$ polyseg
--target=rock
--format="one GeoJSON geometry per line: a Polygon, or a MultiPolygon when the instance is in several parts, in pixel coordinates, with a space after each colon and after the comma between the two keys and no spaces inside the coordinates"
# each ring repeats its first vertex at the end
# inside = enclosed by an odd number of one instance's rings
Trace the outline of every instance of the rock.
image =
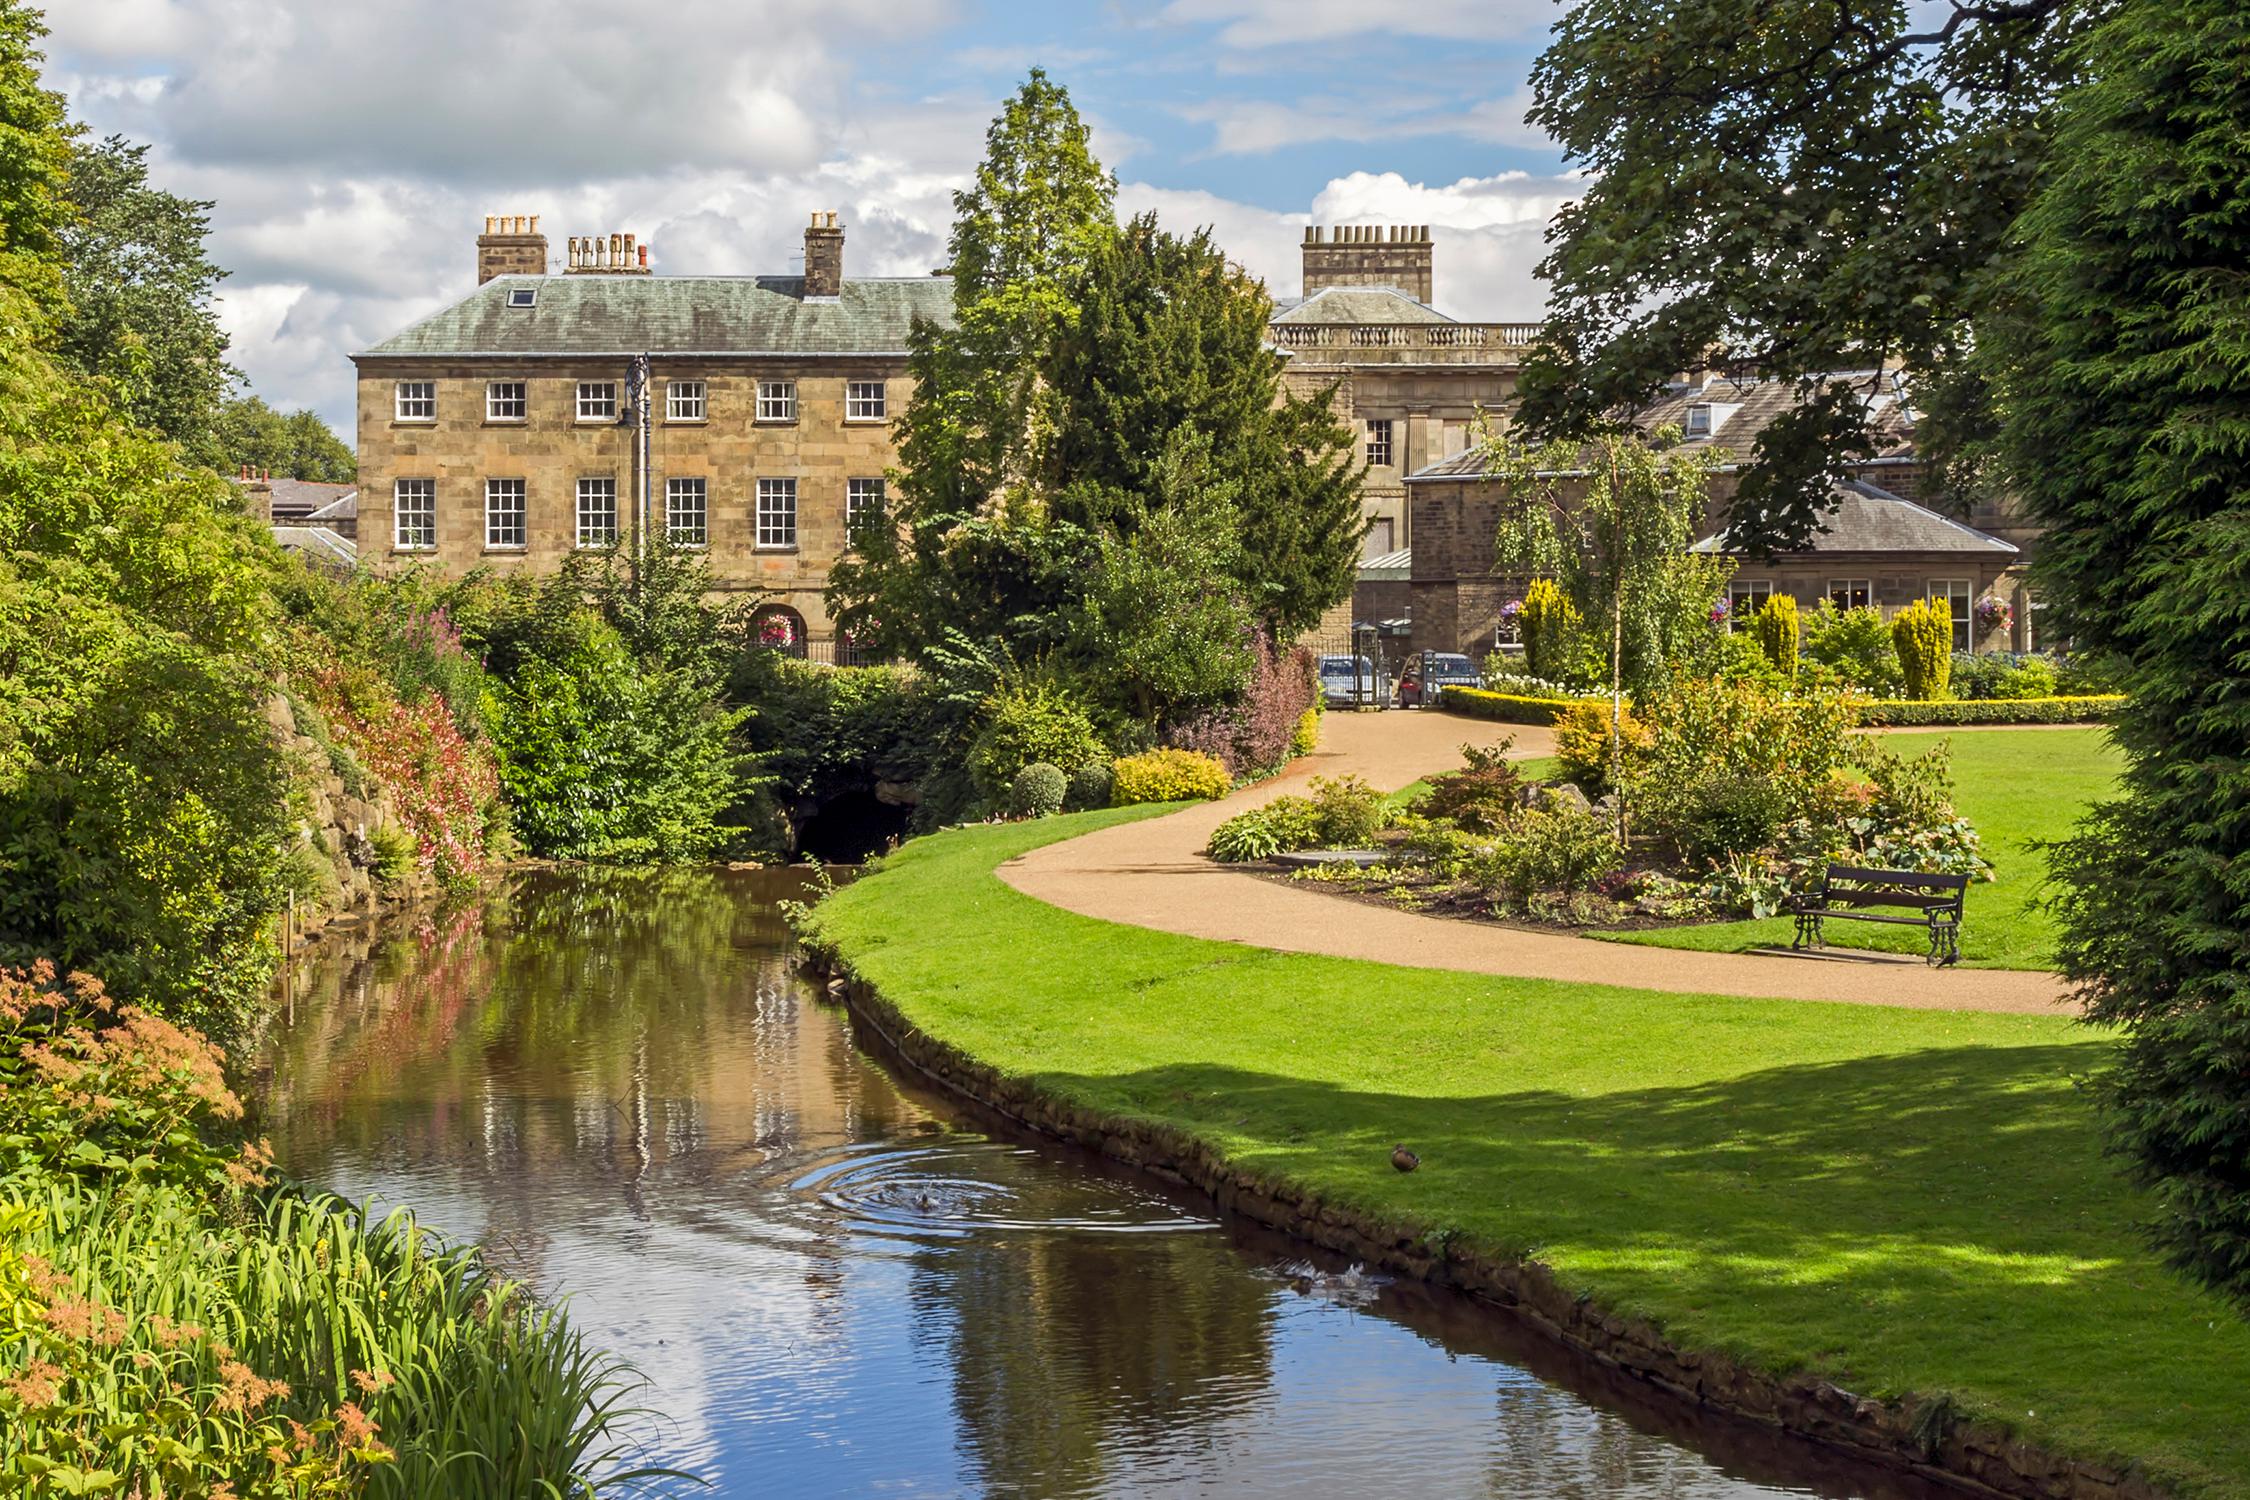
{"type": "Polygon", "coordinates": [[[878,802],[890,806],[912,807],[919,805],[922,799],[922,791],[918,785],[906,782],[878,781],[873,786],[873,794],[878,802]]]}
{"type": "Polygon", "coordinates": [[[1524,805],[1531,808],[1549,811],[1565,810],[1585,813],[1593,811],[1593,805],[1577,785],[1565,782],[1554,784],[1534,783],[1525,787],[1522,795],[1524,805]]]}

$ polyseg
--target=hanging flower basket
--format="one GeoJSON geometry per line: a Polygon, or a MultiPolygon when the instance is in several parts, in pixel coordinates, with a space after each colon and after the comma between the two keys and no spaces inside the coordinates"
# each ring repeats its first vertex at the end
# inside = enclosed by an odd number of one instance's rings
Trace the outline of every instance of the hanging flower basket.
{"type": "Polygon", "coordinates": [[[1989,633],[2009,629],[2013,622],[2013,607],[2011,602],[1992,593],[1979,598],[1974,607],[1974,617],[1980,630],[1989,633]]]}
{"type": "Polygon", "coordinates": [[[761,646],[772,648],[786,648],[795,644],[796,634],[793,621],[783,615],[767,615],[758,622],[758,641],[761,646]]]}
{"type": "Polygon", "coordinates": [[[1709,619],[1713,625],[1724,625],[1731,615],[1730,601],[1723,597],[1714,601],[1710,608],[1709,619]]]}

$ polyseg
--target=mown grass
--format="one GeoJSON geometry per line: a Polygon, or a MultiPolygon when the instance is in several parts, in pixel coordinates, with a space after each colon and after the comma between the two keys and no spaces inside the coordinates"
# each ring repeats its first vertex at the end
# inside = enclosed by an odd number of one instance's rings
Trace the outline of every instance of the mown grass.
{"type": "Polygon", "coordinates": [[[2166,1272],[2134,1237],[2147,1206],[2110,1168],[2078,1077],[2105,1061],[2105,1038],[2064,1019],[1720,998],[1463,975],[1248,948],[1099,922],[1046,906],[1001,884],[993,868],[1028,848],[1155,811],[1139,808],[945,833],[915,842],[816,910],[813,928],[922,1029],[1075,1102],[1196,1132],[1242,1166],[1315,1189],[1332,1201],[1541,1261],[1612,1308],[1652,1318],[1683,1345],[1722,1351],[1774,1370],[1813,1369],[1862,1394],[1940,1393],[2069,1453],[2136,1458],[2189,1494],[2250,1495],[2250,1325],[2166,1272]],[[1402,1140],[1422,1154],[1422,1170],[1401,1177],[1387,1155],[1402,1140]]]}
{"type": "MultiPolygon", "coordinates": [[[[1978,829],[1997,878],[1971,886],[1961,941],[1965,967],[2039,969],[2053,966],[2056,937],[2052,916],[2041,905],[2047,889],[2045,860],[2035,845],[2067,836],[2088,807],[2112,788],[2122,760],[2103,729],[1965,730],[1885,734],[1886,743],[1903,754],[1916,754],[1941,741],[1951,741],[1959,809],[1978,829]]],[[[1795,932],[1791,919],[1773,918],[1606,934],[1611,940],[1663,947],[1730,952],[1790,944],[1795,932]]],[[[1928,942],[1921,929],[1837,921],[1826,926],[1826,941],[1834,947],[1921,954],[1928,942]]]]}

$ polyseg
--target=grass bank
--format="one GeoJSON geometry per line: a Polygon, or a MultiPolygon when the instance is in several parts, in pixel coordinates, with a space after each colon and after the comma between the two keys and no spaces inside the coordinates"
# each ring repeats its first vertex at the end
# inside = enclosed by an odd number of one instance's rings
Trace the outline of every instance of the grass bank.
{"type": "Polygon", "coordinates": [[[1024,850],[1155,811],[1141,808],[954,831],[917,841],[817,908],[812,929],[919,1028],[1072,1104],[1191,1132],[1243,1168],[1314,1192],[1336,1205],[1451,1232],[1494,1252],[1536,1259],[1619,1313],[1652,1319],[1677,1345],[1720,1352],[1771,1371],[1812,1370],[1864,1395],[1949,1392],[1962,1407],[2065,1453],[2138,1459],[2186,1494],[2250,1495],[2250,1426],[2240,1422],[2240,1391],[2250,1387],[2250,1325],[2162,1270],[2130,1230],[2146,1206],[2107,1165],[2077,1076],[2103,1062],[2104,1039],[2061,1019],[1715,998],[1453,974],[1246,948],[1099,922],[1044,905],[1001,884],[994,867],[1024,850]],[[1423,1169],[1401,1177],[1387,1159],[1399,1140],[1421,1152],[1423,1169]]]}
{"type": "MultiPolygon", "coordinates": [[[[1917,755],[1936,743],[1950,741],[1960,810],[1977,828],[1998,878],[1969,888],[1962,942],[1965,967],[2039,970],[2053,966],[2056,936],[2052,917],[2040,906],[2046,890],[2046,864],[2036,845],[2067,836],[2088,807],[2110,791],[2123,762],[2102,728],[1886,733],[1885,743],[1902,754],[1917,755]]],[[[1663,947],[1732,952],[1790,944],[1795,930],[1790,918],[1772,918],[1597,935],[1611,940],[1663,947]]],[[[1836,947],[1921,954],[1928,943],[1922,929],[1837,921],[1826,928],[1827,942],[1836,947]]]]}

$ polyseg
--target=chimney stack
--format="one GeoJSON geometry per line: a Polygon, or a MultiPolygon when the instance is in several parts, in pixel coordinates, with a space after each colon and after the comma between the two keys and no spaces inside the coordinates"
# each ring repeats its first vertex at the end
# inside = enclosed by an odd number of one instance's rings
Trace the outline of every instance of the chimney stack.
{"type": "Polygon", "coordinates": [[[547,241],[539,229],[538,215],[486,215],[483,230],[477,241],[477,282],[480,286],[501,275],[545,275],[547,270],[547,241]]]}
{"type": "Polygon", "coordinates": [[[1331,230],[1308,225],[1301,245],[1303,296],[1331,287],[1392,287],[1425,304],[1432,303],[1434,286],[1433,249],[1429,225],[1401,226],[1338,226],[1331,230]]]}
{"type": "Polygon", "coordinates": [[[816,212],[811,214],[811,224],[805,232],[802,298],[806,301],[835,301],[840,297],[843,280],[843,251],[844,231],[837,223],[837,215],[834,211],[816,212]]]}
{"type": "Polygon", "coordinates": [[[606,236],[570,236],[567,242],[566,269],[569,274],[649,274],[649,246],[637,243],[635,235],[613,233],[606,236]]]}

